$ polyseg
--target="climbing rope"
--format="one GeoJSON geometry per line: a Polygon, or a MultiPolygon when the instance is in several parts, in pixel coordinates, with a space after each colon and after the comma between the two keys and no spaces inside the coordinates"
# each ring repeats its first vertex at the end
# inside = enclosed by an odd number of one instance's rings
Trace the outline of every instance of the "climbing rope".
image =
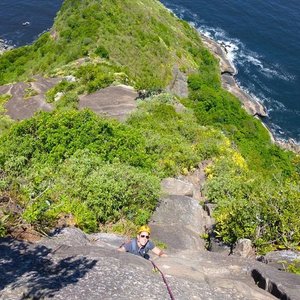
{"type": "Polygon", "coordinates": [[[170,288],[166,279],[163,273],[152,260],[148,260],[152,263],[154,270],[158,271],[161,275],[164,282],[166,286],[171,299],[171,300],[175,300],[175,299],[170,288]]]}
{"type": "MultiPolygon", "coordinates": [[[[158,271],[161,275],[164,282],[167,288],[171,300],[175,300],[175,299],[170,288],[166,279],[163,273],[152,260],[149,259],[149,260],[152,264],[155,271],[158,271]]],[[[125,241],[121,246],[120,244],[120,248],[125,245],[125,241]]],[[[141,256],[143,257],[142,254],[141,256]]]]}

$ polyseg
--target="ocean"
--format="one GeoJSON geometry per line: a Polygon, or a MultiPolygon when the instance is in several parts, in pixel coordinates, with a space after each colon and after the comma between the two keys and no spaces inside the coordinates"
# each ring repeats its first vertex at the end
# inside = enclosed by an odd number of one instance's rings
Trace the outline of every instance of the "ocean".
{"type": "MultiPolygon", "coordinates": [[[[238,72],[236,79],[241,88],[248,92],[253,98],[260,102],[266,107],[269,116],[263,120],[278,139],[293,139],[300,144],[300,41],[299,37],[300,27],[300,0],[285,1],[281,0],[264,1],[258,0],[250,0],[246,1],[238,0],[161,0],[162,3],[179,17],[189,22],[200,32],[226,45],[230,59],[236,67],[238,72]]],[[[37,38],[40,33],[51,27],[55,15],[63,1],[59,0],[1,0],[0,7],[0,39],[11,45],[19,46],[30,43],[37,38]]]]}

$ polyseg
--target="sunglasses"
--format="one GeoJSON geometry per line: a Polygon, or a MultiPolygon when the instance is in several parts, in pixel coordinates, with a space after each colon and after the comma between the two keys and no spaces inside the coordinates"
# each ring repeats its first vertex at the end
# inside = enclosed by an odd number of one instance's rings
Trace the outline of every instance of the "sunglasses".
{"type": "Polygon", "coordinates": [[[140,235],[141,238],[144,238],[149,239],[149,235],[140,235]]]}

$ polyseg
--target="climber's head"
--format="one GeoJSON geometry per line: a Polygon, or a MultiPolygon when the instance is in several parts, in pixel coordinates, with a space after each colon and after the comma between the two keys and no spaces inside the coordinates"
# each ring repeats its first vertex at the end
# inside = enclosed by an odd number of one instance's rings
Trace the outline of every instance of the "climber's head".
{"type": "Polygon", "coordinates": [[[141,245],[141,246],[145,246],[147,243],[150,237],[151,230],[149,226],[148,225],[144,225],[140,227],[138,231],[137,239],[138,241],[141,245]]]}

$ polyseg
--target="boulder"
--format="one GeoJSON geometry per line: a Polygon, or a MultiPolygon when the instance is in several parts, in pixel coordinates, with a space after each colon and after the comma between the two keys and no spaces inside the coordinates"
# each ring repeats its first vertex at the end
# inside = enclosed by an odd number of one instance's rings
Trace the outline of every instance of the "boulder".
{"type": "Polygon", "coordinates": [[[164,194],[173,195],[192,196],[193,196],[194,191],[194,187],[193,184],[174,178],[165,178],[167,179],[163,179],[161,183],[162,191],[164,194]]]}
{"type": "Polygon", "coordinates": [[[150,223],[151,229],[151,235],[153,239],[157,241],[162,242],[166,245],[168,253],[172,253],[184,250],[192,249],[196,251],[204,251],[205,247],[205,243],[200,237],[200,235],[189,229],[184,227],[177,224],[167,225],[169,224],[160,224],[150,223]]]}
{"type": "Polygon", "coordinates": [[[151,218],[151,224],[165,224],[169,226],[173,225],[177,225],[183,228],[187,228],[197,234],[201,234],[205,233],[205,226],[204,219],[205,213],[203,209],[199,204],[198,201],[190,197],[174,195],[170,195],[161,199],[158,207],[151,218]]]}
{"type": "Polygon", "coordinates": [[[236,244],[233,250],[233,254],[245,258],[252,258],[254,259],[256,257],[254,248],[252,247],[252,243],[250,239],[239,239],[236,243],[236,244]]]}
{"type": "Polygon", "coordinates": [[[181,72],[179,68],[176,65],[173,69],[173,78],[172,82],[168,85],[167,90],[168,91],[182,98],[184,98],[188,97],[188,91],[187,76],[185,73],[181,72]]]}

